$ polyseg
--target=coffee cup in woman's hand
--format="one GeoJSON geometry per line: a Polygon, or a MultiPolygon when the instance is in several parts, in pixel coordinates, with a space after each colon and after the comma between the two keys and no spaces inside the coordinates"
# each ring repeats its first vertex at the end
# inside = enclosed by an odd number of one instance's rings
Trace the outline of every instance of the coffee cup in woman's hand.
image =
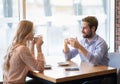
{"type": "Polygon", "coordinates": [[[39,40],[38,39],[44,40],[43,39],[42,35],[38,35],[34,37],[34,41],[35,43],[39,40]]]}
{"type": "Polygon", "coordinates": [[[40,35],[39,35],[34,38],[36,45],[37,46],[41,46],[43,43],[43,37],[40,35]]]}

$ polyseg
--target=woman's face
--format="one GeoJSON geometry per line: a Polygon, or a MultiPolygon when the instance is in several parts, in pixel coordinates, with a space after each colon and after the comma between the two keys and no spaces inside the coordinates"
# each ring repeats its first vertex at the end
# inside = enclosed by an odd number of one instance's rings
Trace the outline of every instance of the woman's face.
{"type": "Polygon", "coordinates": [[[32,30],[32,32],[28,34],[28,40],[33,40],[34,36],[34,32],[32,30]]]}

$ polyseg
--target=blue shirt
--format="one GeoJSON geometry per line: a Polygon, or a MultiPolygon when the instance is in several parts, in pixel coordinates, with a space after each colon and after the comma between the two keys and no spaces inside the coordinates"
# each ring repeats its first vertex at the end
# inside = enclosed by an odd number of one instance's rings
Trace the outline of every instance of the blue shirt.
{"type": "Polygon", "coordinates": [[[108,57],[108,47],[104,39],[99,36],[100,35],[95,35],[90,43],[88,43],[86,38],[82,39],[80,43],[85,49],[87,49],[88,52],[86,57],[82,55],[78,49],[71,49],[68,53],[64,53],[67,60],[69,60],[73,58],[74,57],[79,54],[80,58],[81,58],[81,62],[88,62],[94,65],[108,65],[109,60],[108,57]]]}

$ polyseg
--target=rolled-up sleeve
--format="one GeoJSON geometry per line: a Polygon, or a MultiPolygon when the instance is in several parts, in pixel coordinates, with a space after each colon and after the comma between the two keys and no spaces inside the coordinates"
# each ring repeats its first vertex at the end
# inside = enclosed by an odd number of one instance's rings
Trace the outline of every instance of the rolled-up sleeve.
{"type": "Polygon", "coordinates": [[[73,49],[71,50],[67,53],[65,53],[63,52],[65,56],[65,59],[68,60],[72,59],[73,58],[78,54],[78,50],[77,49],[73,49]]]}

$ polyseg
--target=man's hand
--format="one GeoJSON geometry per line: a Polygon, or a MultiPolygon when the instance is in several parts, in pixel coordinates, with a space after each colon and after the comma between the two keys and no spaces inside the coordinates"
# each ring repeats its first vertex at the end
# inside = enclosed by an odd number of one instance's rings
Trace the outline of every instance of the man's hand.
{"type": "Polygon", "coordinates": [[[81,45],[78,40],[77,38],[70,38],[69,42],[72,47],[79,49],[81,45]]]}

